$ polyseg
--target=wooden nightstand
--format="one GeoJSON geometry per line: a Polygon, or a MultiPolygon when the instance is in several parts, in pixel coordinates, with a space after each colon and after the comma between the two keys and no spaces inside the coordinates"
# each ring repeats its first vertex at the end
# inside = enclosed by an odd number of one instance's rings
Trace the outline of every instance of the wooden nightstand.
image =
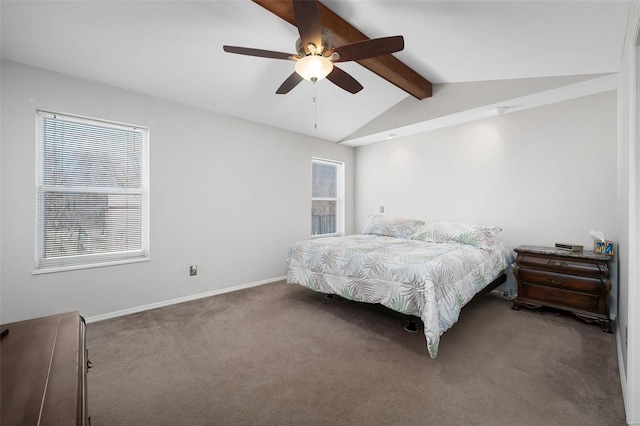
{"type": "Polygon", "coordinates": [[[584,321],[599,323],[603,331],[612,332],[606,300],[611,288],[609,272],[609,262],[612,256],[595,253],[591,251],[572,252],[551,247],[521,246],[515,249],[518,254],[515,261],[514,274],[518,284],[518,295],[513,304],[513,309],[517,310],[523,305],[529,308],[545,306],[570,311],[584,321]]]}

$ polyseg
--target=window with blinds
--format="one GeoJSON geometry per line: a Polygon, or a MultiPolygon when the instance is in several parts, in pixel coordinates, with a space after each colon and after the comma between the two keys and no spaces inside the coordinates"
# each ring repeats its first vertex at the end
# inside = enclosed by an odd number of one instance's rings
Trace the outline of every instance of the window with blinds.
{"type": "Polygon", "coordinates": [[[344,163],[328,160],[313,158],[312,163],[312,236],[321,236],[336,235],[344,233],[343,227],[344,219],[343,199],[344,189],[344,182],[343,175],[344,163]]]}
{"type": "Polygon", "coordinates": [[[67,115],[38,111],[36,131],[37,147],[37,204],[36,273],[101,266],[144,260],[148,259],[148,129],[67,115]]]}

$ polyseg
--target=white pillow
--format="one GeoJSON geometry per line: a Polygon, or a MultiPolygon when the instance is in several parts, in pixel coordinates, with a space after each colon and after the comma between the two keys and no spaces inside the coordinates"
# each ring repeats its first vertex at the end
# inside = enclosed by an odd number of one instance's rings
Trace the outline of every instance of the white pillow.
{"type": "Polygon", "coordinates": [[[485,248],[489,248],[495,244],[494,236],[502,230],[501,226],[480,224],[469,222],[437,222],[424,226],[414,234],[413,239],[425,241],[439,242],[443,243],[448,242],[453,242],[485,248]]]}
{"type": "Polygon", "coordinates": [[[420,220],[400,218],[391,218],[382,216],[370,215],[368,221],[361,234],[370,234],[400,238],[411,239],[417,230],[424,226],[425,222],[420,220]]]}

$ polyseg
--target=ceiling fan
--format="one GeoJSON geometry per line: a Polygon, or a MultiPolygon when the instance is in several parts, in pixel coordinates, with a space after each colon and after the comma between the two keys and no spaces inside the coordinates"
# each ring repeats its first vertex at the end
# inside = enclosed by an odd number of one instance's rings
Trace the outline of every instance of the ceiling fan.
{"type": "Polygon", "coordinates": [[[287,94],[304,79],[314,83],[326,77],[330,81],[346,91],[354,94],[362,90],[363,86],[349,74],[337,67],[333,63],[361,60],[386,55],[403,50],[404,46],[404,40],[402,36],[394,36],[365,40],[336,47],[324,36],[320,18],[317,0],[293,0],[294,14],[300,37],[296,43],[296,54],[286,53],[266,50],[226,45],[222,46],[225,52],[266,58],[290,60],[295,61],[294,71],[282,84],[275,94],[287,94]]]}

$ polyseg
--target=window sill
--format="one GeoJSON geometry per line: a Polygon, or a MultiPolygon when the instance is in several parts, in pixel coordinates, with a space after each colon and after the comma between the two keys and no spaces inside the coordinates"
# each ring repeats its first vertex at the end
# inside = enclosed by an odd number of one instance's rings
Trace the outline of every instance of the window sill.
{"type": "Polygon", "coordinates": [[[63,272],[77,270],[95,268],[119,265],[143,262],[151,261],[151,257],[142,257],[144,258],[139,258],[113,261],[97,263],[76,265],[65,266],[57,267],[43,267],[32,271],[32,275],[46,274],[49,273],[63,272]]]}
{"type": "Polygon", "coordinates": [[[339,233],[325,234],[313,235],[312,234],[311,239],[321,238],[330,237],[337,237],[344,236],[344,233],[341,232],[339,233]]]}

